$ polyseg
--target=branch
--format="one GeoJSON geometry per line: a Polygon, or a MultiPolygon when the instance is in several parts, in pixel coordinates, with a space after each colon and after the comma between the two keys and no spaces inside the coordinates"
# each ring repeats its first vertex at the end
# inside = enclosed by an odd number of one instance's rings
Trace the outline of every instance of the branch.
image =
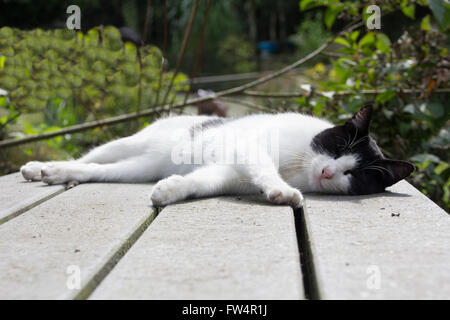
{"type": "Polygon", "coordinates": [[[250,102],[242,99],[238,99],[226,97],[221,97],[223,98],[219,99],[230,103],[239,104],[248,108],[254,110],[267,113],[272,113],[275,111],[270,109],[250,102]]]}
{"type": "Polygon", "coordinates": [[[87,122],[82,124],[71,126],[50,132],[34,135],[19,139],[9,139],[0,141],[0,148],[8,147],[41,140],[43,140],[66,134],[74,133],[98,127],[125,122],[139,118],[169,111],[178,108],[211,100],[213,97],[209,96],[200,98],[188,100],[186,103],[180,103],[173,106],[168,105],[147,109],[140,112],[134,112],[102,120],[87,122]]]}
{"type": "Polygon", "coordinates": [[[149,20],[151,5],[151,0],[147,0],[146,7],[146,12],[145,17],[143,30],[142,45],[145,45],[147,36],[147,32],[149,20]]]}
{"type": "Polygon", "coordinates": [[[163,100],[162,104],[164,105],[166,102],[169,94],[173,86],[174,81],[178,73],[189,41],[193,25],[199,4],[199,0],[194,0],[194,4],[191,13],[186,30],[184,36],[180,52],[177,59],[176,67],[163,100]]]}
{"type": "MultiPolygon", "coordinates": [[[[198,67],[199,67],[203,51],[203,47],[205,36],[206,25],[210,7],[212,1],[208,0],[207,1],[204,14],[203,23],[201,31],[201,37],[200,44],[197,51],[194,64],[190,78],[194,78],[196,75],[198,67]]],[[[189,86],[188,90],[187,90],[184,98],[184,102],[186,102],[189,96],[190,92],[192,88],[192,82],[189,82],[189,86]]]]}
{"type": "MultiPolygon", "coordinates": [[[[253,97],[278,98],[291,98],[302,97],[306,95],[311,92],[314,94],[324,94],[328,93],[334,96],[342,96],[358,94],[370,95],[371,94],[379,94],[384,93],[387,91],[391,91],[408,94],[420,93],[423,90],[415,89],[406,89],[397,88],[390,90],[382,90],[374,89],[362,90],[358,92],[350,91],[313,91],[315,92],[305,90],[302,92],[285,93],[273,92],[247,91],[242,92],[242,94],[253,97]]],[[[450,92],[450,88],[437,88],[429,93],[446,93],[450,92]]]]}
{"type": "Polygon", "coordinates": [[[162,55],[162,59],[160,72],[159,77],[158,84],[155,101],[154,106],[157,106],[159,102],[160,91],[162,86],[162,82],[163,74],[165,70],[165,60],[167,44],[167,40],[168,22],[168,17],[167,0],[164,0],[164,39],[162,55]]]}

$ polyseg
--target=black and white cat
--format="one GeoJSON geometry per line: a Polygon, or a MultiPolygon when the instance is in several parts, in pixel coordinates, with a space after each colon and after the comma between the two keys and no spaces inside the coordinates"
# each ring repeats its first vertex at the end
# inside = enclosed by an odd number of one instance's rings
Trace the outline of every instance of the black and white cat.
{"type": "Polygon", "coordinates": [[[383,192],[385,188],[410,175],[415,167],[408,162],[386,159],[369,134],[372,106],[365,106],[343,125],[334,126],[327,121],[306,115],[291,113],[253,115],[240,118],[221,118],[205,116],[179,116],[160,119],[134,135],[113,141],[94,149],[78,160],[50,162],[29,162],[20,169],[25,180],[41,180],[49,184],[65,183],[74,180],[80,182],[98,181],[119,182],[143,182],[158,181],[152,190],[151,197],[153,205],[162,206],[189,198],[228,194],[249,194],[261,192],[272,202],[297,207],[302,205],[302,191],[359,195],[383,192]]]}

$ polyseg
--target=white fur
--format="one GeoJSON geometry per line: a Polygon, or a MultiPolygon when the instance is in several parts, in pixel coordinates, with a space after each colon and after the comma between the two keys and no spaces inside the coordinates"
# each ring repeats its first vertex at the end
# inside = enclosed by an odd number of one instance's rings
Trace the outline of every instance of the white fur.
{"type": "Polygon", "coordinates": [[[134,135],[113,141],[94,149],[78,160],[57,162],[29,162],[20,169],[26,180],[41,180],[49,184],[63,183],[75,180],[80,182],[95,181],[126,182],[140,182],[159,181],[152,190],[151,198],[154,205],[165,205],[191,197],[200,197],[224,194],[245,194],[263,192],[270,201],[280,204],[288,204],[294,207],[300,206],[302,201],[301,191],[310,192],[346,193],[349,188],[349,178],[343,173],[356,165],[357,159],[350,155],[344,156],[335,160],[324,154],[314,152],[310,145],[313,137],[325,129],[332,127],[331,123],[314,117],[292,113],[273,115],[254,115],[232,120],[225,123],[202,131],[198,125],[207,120],[218,118],[203,116],[179,116],[160,119],[134,135]],[[319,179],[325,165],[334,177],[330,179],[319,179]],[[190,129],[197,125],[195,132],[190,129]]]}

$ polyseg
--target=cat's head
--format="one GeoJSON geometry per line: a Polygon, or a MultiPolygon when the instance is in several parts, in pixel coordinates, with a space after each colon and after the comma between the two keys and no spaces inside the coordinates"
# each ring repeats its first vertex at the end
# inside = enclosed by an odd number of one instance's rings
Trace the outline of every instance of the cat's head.
{"type": "Polygon", "coordinates": [[[406,161],[394,160],[385,158],[374,140],[369,134],[369,129],[373,107],[369,105],[364,107],[343,125],[338,125],[321,132],[314,137],[311,143],[314,155],[311,161],[310,178],[316,191],[330,193],[343,193],[356,195],[377,193],[382,192],[388,187],[410,175],[415,169],[414,165],[406,161]]]}

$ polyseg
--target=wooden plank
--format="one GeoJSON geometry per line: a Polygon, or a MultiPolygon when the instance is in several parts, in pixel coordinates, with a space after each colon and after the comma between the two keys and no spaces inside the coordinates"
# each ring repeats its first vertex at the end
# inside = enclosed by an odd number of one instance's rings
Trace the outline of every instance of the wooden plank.
{"type": "Polygon", "coordinates": [[[272,206],[251,198],[237,198],[227,197],[196,200],[169,206],[164,209],[141,237],[93,293],[90,299],[299,299],[304,298],[299,256],[292,209],[288,207],[272,206]]]}
{"type": "Polygon", "coordinates": [[[0,226],[0,299],[62,299],[83,298],[91,291],[148,225],[154,216],[154,211],[150,204],[149,193],[152,186],[141,184],[83,184],[41,204],[0,226]]]}
{"type": "Polygon", "coordinates": [[[33,182],[25,181],[20,173],[15,173],[0,177],[0,225],[31,208],[39,204],[64,191],[64,186],[61,185],[49,186],[40,182],[33,182]]]}
{"type": "Polygon", "coordinates": [[[378,195],[360,196],[339,196],[307,195],[305,219],[307,231],[312,245],[313,263],[315,267],[320,297],[326,299],[449,299],[450,292],[450,219],[448,214],[408,183],[403,180],[390,188],[390,192],[378,195]]]}

